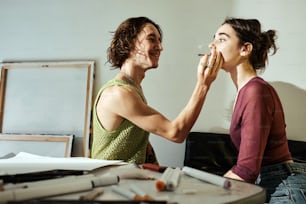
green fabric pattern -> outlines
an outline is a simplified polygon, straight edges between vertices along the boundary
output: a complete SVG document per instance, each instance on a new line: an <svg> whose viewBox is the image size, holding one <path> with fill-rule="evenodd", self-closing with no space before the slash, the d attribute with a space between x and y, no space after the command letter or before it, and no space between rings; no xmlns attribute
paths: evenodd
<svg viewBox="0 0 306 204"><path fill-rule="evenodd" d="M142 92L135 87L125 81L116 79L112 79L103 86L99 91L94 103L93 110L93 136L91 153L91 157L95 159L114 160L122 160L126 162L140 164L146 162L146 154L147 148L149 141L149 132L146 131L140 128L128 120L124 120L120 126L116 130L112 131L108 131L104 129L101 123L98 118L96 109L97 103L104 89L116 85L123 86L129 89L136 91L142 98L146 103L146 100Z"/></svg>

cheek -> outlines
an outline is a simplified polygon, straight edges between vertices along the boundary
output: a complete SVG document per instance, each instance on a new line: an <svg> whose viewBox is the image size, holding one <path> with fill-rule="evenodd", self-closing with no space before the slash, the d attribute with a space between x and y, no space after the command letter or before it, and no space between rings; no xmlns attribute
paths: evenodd
<svg viewBox="0 0 306 204"><path fill-rule="evenodd" d="M220 47L216 49L222 54L223 60L223 64L222 68L225 70L229 69L227 68L230 67L233 59L233 52L225 47Z"/></svg>
<svg viewBox="0 0 306 204"><path fill-rule="evenodd" d="M220 46L219 46L217 47L216 47L218 52L220 52L221 53L224 60L225 62L227 58L227 52L225 48Z"/></svg>
<svg viewBox="0 0 306 204"><path fill-rule="evenodd" d="M217 49L220 53L221 51L222 57L223 55L224 62L227 62L231 60L234 56L235 50L228 49L230 48L225 46L223 47L219 46Z"/></svg>
<svg viewBox="0 0 306 204"><path fill-rule="evenodd" d="M226 47L225 47L221 45L217 46L216 45L216 50L222 54L223 55L227 54L226 53Z"/></svg>

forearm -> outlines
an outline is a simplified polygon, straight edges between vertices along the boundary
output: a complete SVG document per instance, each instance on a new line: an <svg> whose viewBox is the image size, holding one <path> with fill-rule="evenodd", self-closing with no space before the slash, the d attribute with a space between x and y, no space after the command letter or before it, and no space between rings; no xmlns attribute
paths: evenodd
<svg viewBox="0 0 306 204"><path fill-rule="evenodd" d="M166 125L168 128L163 132L166 133L166 138L172 141L180 143L184 141L191 129L195 123L202 109L207 94L209 90L211 85L216 78L219 70L222 65L223 60L220 53L218 53L213 49L211 57L212 58L216 59L215 63L211 63L210 68L207 67L208 55L204 55L201 59L198 65L197 70L197 82L194 89L192 94L187 104L177 117L171 122Z"/></svg>
<svg viewBox="0 0 306 204"><path fill-rule="evenodd" d="M175 140L178 142L183 142L186 138L191 129L195 123L202 109L207 94L209 90L209 86L201 84L198 81L193 91L192 95L187 104L184 108L172 123L173 123L174 127L176 127Z"/></svg>

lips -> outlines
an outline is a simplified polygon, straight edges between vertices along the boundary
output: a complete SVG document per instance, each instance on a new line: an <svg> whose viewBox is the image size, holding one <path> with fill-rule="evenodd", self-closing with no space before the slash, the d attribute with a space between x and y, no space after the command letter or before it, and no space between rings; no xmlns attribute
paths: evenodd
<svg viewBox="0 0 306 204"><path fill-rule="evenodd" d="M152 57L158 59L159 59L160 53L161 52L150 52L150 57Z"/></svg>

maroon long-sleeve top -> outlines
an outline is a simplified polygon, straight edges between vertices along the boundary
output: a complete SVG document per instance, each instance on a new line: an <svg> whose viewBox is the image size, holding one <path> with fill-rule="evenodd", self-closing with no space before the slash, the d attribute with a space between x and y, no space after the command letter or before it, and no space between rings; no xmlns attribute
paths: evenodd
<svg viewBox="0 0 306 204"><path fill-rule="evenodd" d="M238 157L237 164L233 167L232 171L246 181L252 183L254 183L259 174L261 166L279 163L291 159L291 155L288 148L285 119L282 105L278 95L273 87L268 83L259 77L255 77L248 82L245 86L241 88L237 96L230 128L230 134L232 141L239 152Z"/></svg>

